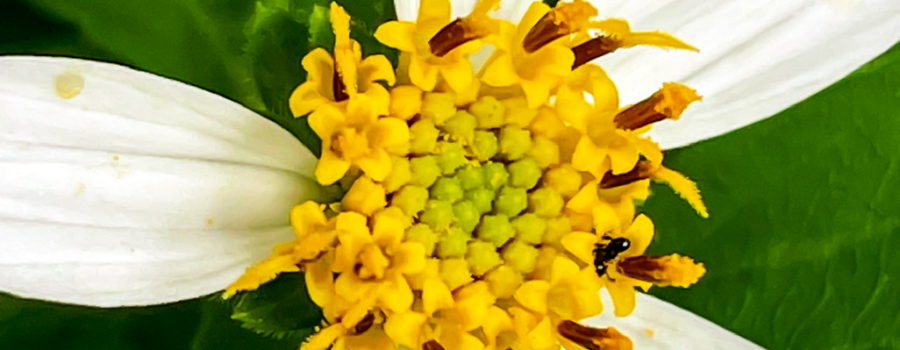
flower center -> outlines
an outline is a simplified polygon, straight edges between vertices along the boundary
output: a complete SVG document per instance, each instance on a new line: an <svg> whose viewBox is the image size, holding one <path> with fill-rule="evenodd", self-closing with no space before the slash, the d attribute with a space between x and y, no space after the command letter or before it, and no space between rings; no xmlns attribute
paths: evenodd
<svg viewBox="0 0 900 350"><path fill-rule="evenodd" d="M606 189L626 185L638 181L650 178L655 166L648 161L639 161L637 165L631 170L625 173L616 175L609 171L605 173L600 182L599 187L602 189Z"/></svg>
<svg viewBox="0 0 900 350"><path fill-rule="evenodd" d="M488 33L485 29L476 22L467 18L458 18L445 26L432 37L428 42L432 54L439 57L443 57L454 49L466 43L480 38L484 36Z"/></svg>
<svg viewBox="0 0 900 350"><path fill-rule="evenodd" d="M425 350L444 350L444 347L440 345L437 341L433 340L430 340L422 345L422 349Z"/></svg>
<svg viewBox="0 0 900 350"><path fill-rule="evenodd" d="M706 272L705 268L703 264L694 262L691 258L675 254L664 256L648 256L644 255L624 258L618 262L618 270L625 275L629 277L663 286L687 287L697 282L700 277Z"/></svg>
<svg viewBox="0 0 900 350"><path fill-rule="evenodd" d="M342 101L346 100L350 97L347 92L347 88L344 83L338 67L335 63L332 79L332 90L334 101Z"/></svg>

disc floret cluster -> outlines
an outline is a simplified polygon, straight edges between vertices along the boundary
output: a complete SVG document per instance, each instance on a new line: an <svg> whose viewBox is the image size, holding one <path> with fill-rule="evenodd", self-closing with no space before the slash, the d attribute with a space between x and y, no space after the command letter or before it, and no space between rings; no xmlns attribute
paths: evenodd
<svg viewBox="0 0 900 350"><path fill-rule="evenodd" d="M383 55L363 57L360 45L349 36L350 17L338 4L330 5L335 41L333 52L316 48L301 61L309 79L296 89L289 102L296 116L306 116L324 146L315 173L318 183L344 188L343 199L334 203L305 202L290 213L297 239L274 248L273 256L253 267L227 289L226 296L255 289L282 273L302 271L310 296L326 317L318 332L301 345L301 349L560 349L631 349L631 340L614 328L591 328L577 322L604 311L599 292L605 288L612 297L614 314L625 317L634 310L636 287L646 291L651 285L689 287L705 273L703 265L681 255L645 256L655 230L650 217L636 212L636 204L648 198L650 181L666 182L704 217L708 215L695 184L679 173L663 166L663 151L643 134L657 121L679 118L684 109L700 98L690 87L669 82L644 100L620 106L615 85L592 59L637 45L690 50L694 48L663 32L634 32L621 19L596 19L597 10L585 1L561 2L554 8L535 1L517 24L490 16L502 3L483 0L465 17L451 18L448 0L422 0L416 22L394 21L383 24L375 33L377 40L402 52L396 69ZM489 51L486 61L477 68L469 58Z"/></svg>

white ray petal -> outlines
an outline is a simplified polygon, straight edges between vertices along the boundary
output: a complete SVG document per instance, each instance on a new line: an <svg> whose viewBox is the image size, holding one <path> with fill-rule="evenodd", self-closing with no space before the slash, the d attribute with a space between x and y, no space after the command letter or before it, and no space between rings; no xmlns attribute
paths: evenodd
<svg viewBox="0 0 900 350"><path fill-rule="evenodd" d="M638 293L636 308L632 314L623 318L615 318L609 310L602 315L582 321L584 324L596 327L614 327L632 339L635 349L648 350L678 349L707 350L757 350L761 347L711 322L671 304L646 294ZM605 305L612 305L607 294L603 292Z"/></svg>
<svg viewBox="0 0 900 350"><path fill-rule="evenodd" d="M102 306L143 305L176 301L215 292L237 277L248 265L266 256L274 243L290 239L289 208L304 199L318 194L319 189L311 179L315 157L287 132L266 119L229 100L185 84L116 65L68 58L0 56L0 241L0 290L23 296L69 303Z"/></svg>
<svg viewBox="0 0 900 350"><path fill-rule="evenodd" d="M624 103L633 103L646 97L666 81L679 81L695 87L704 97L703 101L688 108L681 120L660 122L650 133L665 148L674 148L725 133L772 115L802 100L833 83L888 49L900 39L900 2L893 0L805 0L783 1L733 0L725 1L685 0L592 0L603 17L620 17L630 21L634 30L662 30L673 34L700 49L700 53L643 47L621 50L598 60L621 89L620 94Z"/></svg>
<svg viewBox="0 0 900 350"><path fill-rule="evenodd" d="M507 19L513 21L518 21L525 12L532 1L518 0L505 0L500 2L500 6L493 15L497 18ZM398 20L409 21L416 21L420 0L394 0ZM451 18L463 17L467 15L471 12L478 0L450 0L452 13Z"/></svg>

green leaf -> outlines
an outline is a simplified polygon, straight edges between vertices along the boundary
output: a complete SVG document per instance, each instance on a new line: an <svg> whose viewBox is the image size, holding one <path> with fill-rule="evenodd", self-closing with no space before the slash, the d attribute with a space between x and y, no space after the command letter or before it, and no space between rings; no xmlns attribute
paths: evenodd
<svg viewBox="0 0 900 350"><path fill-rule="evenodd" d="M314 328L322 324L324 318L319 308L313 303L308 294L302 273L291 273L281 275L274 280L263 285L255 291L242 293L237 295L231 318L240 322L243 327L260 334L277 338L292 340L298 344L314 332Z"/></svg>
<svg viewBox="0 0 900 350"><path fill-rule="evenodd" d="M713 321L770 349L843 349L900 348L900 284L897 279L900 268L900 207L897 203L900 186L900 51L897 47L844 80L776 116L730 134L668 153L667 165L684 172L698 182L712 214L708 221L696 217L689 207L667 189L657 186L645 209L657 224L657 240L651 247L651 253L683 252L705 262L710 272L699 284L687 290L655 288L654 293Z"/></svg>
<svg viewBox="0 0 900 350"><path fill-rule="evenodd" d="M241 327L240 322L230 319L233 307L227 303L222 302L217 294L214 300L206 300L202 306L202 317L196 333L190 344L190 350L252 349L257 350L292 350L297 349L299 343L290 339L276 339L269 337L263 337L252 331Z"/></svg>
<svg viewBox="0 0 900 350"><path fill-rule="evenodd" d="M53 349L81 350L110 349L154 350L161 349L185 349L193 337L199 320L200 301L181 302L173 305L134 308L99 309L20 299L0 294L0 349L34 350Z"/></svg>

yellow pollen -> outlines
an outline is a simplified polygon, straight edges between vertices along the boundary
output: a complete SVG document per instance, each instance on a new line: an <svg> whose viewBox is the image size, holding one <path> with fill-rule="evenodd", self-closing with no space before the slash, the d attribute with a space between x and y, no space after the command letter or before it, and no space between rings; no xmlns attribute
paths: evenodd
<svg viewBox="0 0 900 350"><path fill-rule="evenodd" d="M628 130L635 130L664 119L668 119L677 120L685 109L692 103L701 99L694 89L678 83L669 82L664 84L662 88L646 99L620 112L614 117L614 121L617 127Z"/></svg>
<svg viewBox="0 0 900 350"><path fill-rule="evenodd" d="M695 283L705 274L706 270L702 263L698 263L689 257L683 256L676 254L662 256L639 256L626 258L618 262L618 269L624 274L633 278L653 283L659 286L672 286L686 288Z"/></svg>

